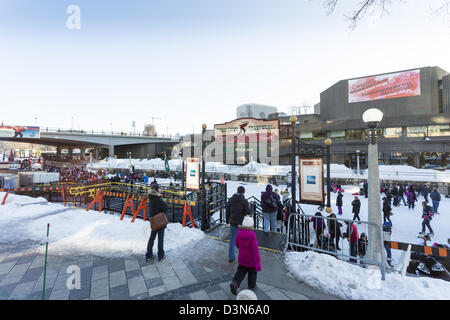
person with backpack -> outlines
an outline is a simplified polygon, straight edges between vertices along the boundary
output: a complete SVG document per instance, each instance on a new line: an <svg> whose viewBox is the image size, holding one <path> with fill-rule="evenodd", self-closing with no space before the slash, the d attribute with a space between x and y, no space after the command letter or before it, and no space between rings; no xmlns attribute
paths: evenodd
<svg viewBox="0 0 450 320"><path fill-rule="evenodd" d="M237 291L243 279L248 275L248 288L253 290L256 286L257 272L261 271L261 261L258 244L255 232L253 230L254 225L252 218L246 216L243 220L242 225L240 225L237 233L235 245L239 250L238 260L239 265L230 286L231 292L235 295L237 295Z"/></svg>
<svg viewBox="0 0 450 320"><path fill-rule="evenodd" d="M431 221L434 214L432 209L425 200L422 203L423 208L422 217L423 220L422 225L422 232L420 233L421 235L425 234L425 231L426 227L430 230L429 236L434 236L433 230L430 225L430 221Z"/></svg>
<svg viewBox="0 0 450 320"><path fill-rule="evenodd" d="M230 230L229 253L229 262L231 263L235 261L235 241L238 230L238 226L242 224L245 216L249 215L250 211L249 204L244 195L245 193L245 189L243 186L239 186L236 193L229 199L226 205L226 223L230 225Z"/></svg>
<svg viewBox="0 0 450 320"><path fill-rule="evenodd" d="M277 196L273 191L272 187L269 183L266 187L266 191L262 193L261 197L261 201L264 220L264 232L267 233L270 231L276 231L276 222L277 218L278 208L281 204Z"/></svg>
<svg viewBox="0 0 450 320"><path fill-rule="evenodd" d="M339 247L339 239L340 239L342 235L341 230L342 225L338 220L328 219L327 218L327 222L328 232L329 232L331 241L335 240L336 245L335 246L336 250L341 250ZM327 217L337 219L336 214L332 213Z"/></svg>
<svg viewBox="0 0 450 320"><path fill-rule="evenodd" d="M351 204L352 206L352 213L354 214L353 219L354 220L362 221L361 220L359 216L360 211L361 203L358 197L356 196L355 195L354 199Z"/></svg>
<svg viewBox="0 0 450 320"><path fill-rule="evenodd" d="M439 205L441 200L441 196L439 192L438 192L436 188L435 188L433 192L430 195L431 201L432 199L433 210L434 214L439 214L438 211Z"/></svg>
<svg viewBox="0 0 450 320"><path fill-rule="evenodd" d="M167 210L167 205L162 199L159 186L157 184L152 187L149 193L149 203L150 207L149 214L150 222L152 225L152 218L162 213L164 214ZM163 227L157 230L154 230L154 226L152 226L151 234L148 242L146 256L146 260L147 262L151 261L154 257L153 252L153 247L156 236L158 236L158 260L161 261L164 257L164 245L163 247L164 239L164 233L166 226L164 225Z"/></svg>
<svg viewBox="0 0 450 320"><path fill-rule="evenodd" d="M338 214L341 215L343 214L342 210L343 202L342 197L343 199L343 195L341 191L339 191L336 202L336 206L338 207Z"/></svg>

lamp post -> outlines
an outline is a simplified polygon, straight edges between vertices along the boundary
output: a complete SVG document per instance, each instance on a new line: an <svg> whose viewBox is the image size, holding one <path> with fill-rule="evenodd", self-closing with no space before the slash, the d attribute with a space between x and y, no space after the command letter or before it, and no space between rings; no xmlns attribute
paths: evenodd
<svg viewBox="0 0 450 320"><path fill-rule="evenodd" d="M380 190L378 155L377 136L376 129L383 118L383 113L377 109L368 109L363 115L363 120L369 128L368 163L368 203L369 201L368 221L373 223L369 225L369 240L368 257L370 261L377 262L381 264L383 260L383 240L381 237L381 232L376 227L382 225Z"/></svg>
<svg viewBox="0 0 450 320"><path fill-rule="evenodd" d="M332 140L328 138L329 139L325 139L326 150L327 156L327 161L326 166L327 164L327 206L326 211L329 215L330 214L332 213L331 202L331 183L330 174L331 176L330 169L330 160L331 162L330 156L330 152L332 141Z"/></svg>
<svg viewBox="0 0 450 320"><path fill-rule="evenodd" d="M292 139L291 146L291 179L292 179L291 184L291 203L292 209L291 207L291 212L294 213L296 212L296 165L295 161L296 155L296 150L295 145L296 147L295 125L297 121L297 117L295 116L291 116L290 118L292 134L291 139Z"/></svg>
<svg viewBox="0 0 450 320"><path fill-rule="evenodd" d="M360 150L358 150L360 149L356 150L357 158L357 169L358 181L359 183L360 169Z"/></svg>
<svg viewBox="0 0 450 320"><path fill-rule="evenodd" d="M179 153L179 155L181 159L182 164L181 173L181 180L182 178L181 184L181 188L183 189L181 189L184 195L185 183L184 179L185 181L184 171L185 170L184 163L183 155L183 151L182 149Z"/></svg>
<svg viewBox="0 0 450 320"><path fill-rule="evenodd" d="M201 154L202 160L202 201L203 199L202 208L202 217L201 230L204 231L206 230L206 199L205 178L205 165L204 152L205 146L204 135L206 131L207 126L206 124L202 124L202 137L201 135L202 141L201 145L202 149L202 156Z"/></svg>

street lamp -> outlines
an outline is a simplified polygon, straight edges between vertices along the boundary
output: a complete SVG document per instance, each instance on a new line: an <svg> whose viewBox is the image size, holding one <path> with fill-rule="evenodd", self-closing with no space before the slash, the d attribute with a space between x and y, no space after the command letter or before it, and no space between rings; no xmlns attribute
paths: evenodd
<svg viewBox="0 0 450 320"><path fill-rule="evenodd" d="M296 212L296 165L295 161L296 157L296 150L295 145L296 147L295 125L297 121L297 117L295 116L291 116L290 118L292 134L291 141L292 141L291 146L291 179L291 203L292 209L291 207L291 212L294 213Z"/></svg>
<svg viewBox="0 0 450 320"><path fill-rule="evenodd" d="M328 214L332 213L331 202L331 183L330 174L331 176L330 170L331 172L330 165L330 150L332 142L332 140L328 138L323 142L325 142L327 155L327 206L326 211Z"/></svg>
<svg viewBox="0 0 450 320"><path fill-rule="evenodd" d="M358 150L360 149L356 150L357 158L357 171L358 179L360 175L360 150ZM359 183L359 179L358 180Z"/></svg>
<svg viewBox="0 0 450 320"><path fill-rule="evenodd" d="M207 126L206 124L202 124L202 137L201 135L202 141L202 145L201 143L202 151L202 155L201 153L202 161L202 198L203 202L202 207L202 217L201 230L204 231L206 230L206 199L205 178L205 163L204 154L205 144L204 137L206 130Z"/></svg>
<svg viewBox="0 0 450 320"><path fill-rule="evenodd" d="M373 108L366 111L363 115L363 120L369 128L368 163L368 190L369 206L368 215L370 224L369 229L369 244L368 257L370 261L381 263L383 262L383 240L379 231L376 226L381 226L382 224L380 197L380 189L379 170L378 157L377 134L376 129L383 118L383 113L377 109Z"/></svg>

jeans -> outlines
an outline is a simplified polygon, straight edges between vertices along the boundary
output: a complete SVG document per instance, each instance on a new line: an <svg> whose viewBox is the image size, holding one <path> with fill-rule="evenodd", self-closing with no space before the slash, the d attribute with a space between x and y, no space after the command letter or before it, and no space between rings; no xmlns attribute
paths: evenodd
<svg viewBox="0 0 450 320"><path fill-rule="evenodd" d="M356 257L357 255L357 244L356 242L354 243L350 243L350 256L352 256ZM357 259L350 259L350 263L351 262L357 263Z"/></svg>
<svg viewBox="0 0 450 320"><path fill-rule="evenodd" d="M402 200L404 205L406 206L407 205L405 200L403 196L399 196L399 200L398 201L400 205L400 200Z"/></svg>
<svg viewBox="0 0 450 320"><path fill-rule="evenodd" d="M391 262L392 258L391 260L392 255L391 252L391 248L390 244L386 244L384 245L387 255L387 262L390 266L391 264Z"/></svg>
<svg viewBox="0 0 450 320"><path fill-rule="evenodd" d="M439 201L437 200L432 200L433 210L434 213L437 214L439 205Z"/></svg>
<svg viewBox="0 0 450 320"><path fill-rule="evenodd" d="M270 231L276 231L276 224L277 212L270 213L264 212L263 211L264 221L264 232L268 232L270 227Z"/></svg>
<svg viewBox="0 0 450 320"><path fill-rule="evenodd" d="M233 280L237 285L239 287L242 281L248 273L248 288L253 290L256 286L257 272L255 268L250 268L243 266L239 265L236 273L233 279Z"/></svg>
<svg viewBox="0 0 450 320"><path fill-rule="evenodd" d="M236 226L230 225L230 233L229 252L229 260L231 260L235 259L235 241L238 230L238 226Z"/></svg>
<svg viewBox="0 0 450 320"><path fill-rule="evenodd" d="M422 223L422 233L426 232L425 231L425 227L429 227L428 228L430 232L430 233L434 233L430 225L430 220L428 219L424 219Z"/></svg>
<svg viewBox="0 0 450 320"><path fill-rule="evenodd" d="M158 236L158 259L162 259L164 256L163 244L164 240L164 233L165 227L161 229L156 231L152 231L148 242L147 249L146 258L148 259L152 257L153 255L153 249L154 241L156 237L157 234Z"/></svg>

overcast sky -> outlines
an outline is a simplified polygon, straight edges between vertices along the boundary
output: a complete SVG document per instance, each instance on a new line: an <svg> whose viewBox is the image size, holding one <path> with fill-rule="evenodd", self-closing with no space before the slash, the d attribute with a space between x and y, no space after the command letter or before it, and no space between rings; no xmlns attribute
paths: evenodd
<svg viewBox="0 0 450 320"><path fill-rule="evenodd" d="M73 120L73 128L130 131L132 121L136 121L137 130L142 131L145 122L152 123L152 117L159 133L183 134L201 130L202 123L212 126L235 118L237 105L253 102L275 106L288 113L290 106L307 103L312 105L320 101L320 92L342 79L426 66L438 66L450 72L450 18L446 16L435 17L429 7L441 1L402 1L393 6L387 16L366 19L353 32L343 15L351 11L351 4L359 1L343 1L334 14L329 17L320 0L137 0L118 1L89 0L0 0L0 119L6 124L34 126L36 119L38 126L70 128ZM67 7L74 4L81 8L81 30L70 30L66 27Z"/></svg>

